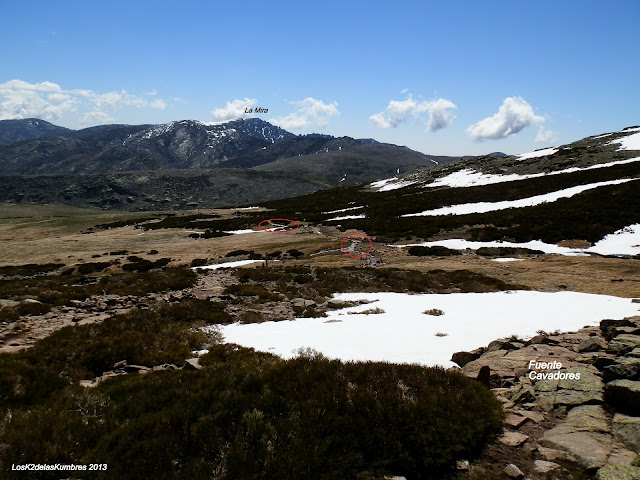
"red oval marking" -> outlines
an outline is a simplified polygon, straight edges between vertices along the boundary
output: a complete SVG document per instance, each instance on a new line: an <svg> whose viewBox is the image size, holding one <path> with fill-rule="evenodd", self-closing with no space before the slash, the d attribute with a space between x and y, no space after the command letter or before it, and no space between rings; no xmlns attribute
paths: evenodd
<svg viewBox="0 0 640 480"><path fill-rule="evenodd" d="M344 254L350 257L355 258L359 258L363 257L367 255L372 251L373 245L371 240L367 235L359 233L353 233L346 236L342 239L341 245L341 249ZM370 245L370 246L369 250L365 253L361 255L351 255L344 250L343 245L345 240L351 236L360 236L364 237L369 241Z"/></svg>
<svg viewBox="0 0 640 480"><path fill-rule="evenodd" d="M285 233L297 230L299 227L300 229L300 223L294 220L279 218L275 218L273 219L269 219L261 221L258 225L258 227L260 230L272 233ZM280 231L269 230L262 228L262 224L266 223L264 222L278 221L278 220L296 224L298 225L294 228L287 230L278 230Z"/></svg>

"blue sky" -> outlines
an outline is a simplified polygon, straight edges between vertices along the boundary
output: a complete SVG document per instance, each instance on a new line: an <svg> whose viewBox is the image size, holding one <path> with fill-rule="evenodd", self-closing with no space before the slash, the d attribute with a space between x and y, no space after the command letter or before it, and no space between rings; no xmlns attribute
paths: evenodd
<svg viewBox="0 0 640 480"><path fill-rule="evenodd" d="M1 1L0 6L2 54L0 65L0 119L38 117L72 128L108 123L160 123L184 119L219 121L244 114L245 108L266 107L269 113L252 114L296 133L322 132L340 136L367 137L407 146L431 154L469 155L500 151L518 153L640 124L640 2L634 1L404 1L242 2L194 1Z"/></svg>

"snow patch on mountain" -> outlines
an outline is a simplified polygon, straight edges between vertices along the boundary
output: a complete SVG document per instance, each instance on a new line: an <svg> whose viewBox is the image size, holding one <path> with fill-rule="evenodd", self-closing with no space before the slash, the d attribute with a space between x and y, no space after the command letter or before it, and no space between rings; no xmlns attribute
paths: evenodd
<svg viewBox="0 0 640 480"><path fill-rule="evenodd" d="M536 158L553 155L559 151L559 149L555 147L539 150L533 152L522 154L517 155L517 160L523 160L527 159Z"/></svg>
<svg viewBox="0 0 640 480"><path fill-rule="evenodd" d="M352 219L362 219L367 217L363 214L364 215L351 215L335 217L330 219L325 220L327 221L334 221Z"/></svg>
<svg viewBox="0 0 640 480"><path fill-rule="evenodd" d="M477 213L483 213L511 208L521 208L534 206L546 203L554 202L562 198L569 198L585 191L603 186L620 184L640 179L620 179L576 186L561 190L531 197L516 200L495 202L482 202L453 205L411 214L402 215L402 217L425 216L456 215L463 215Z"/></svg>
<svg viewBox="0 0 640 480"><path fill-rule="evenodd" d="M352 207L341 209L331 211L323 212L321 213L325 214L329 214L340 213L348 211L353 210L364 208L364 206L355 206L357 207Z"/></svg>
<svg viewBox="0 0 640 480"><path fill-rule="evenodd" d="M393 177L388 179L378 181L370 183L370 187L378 191L378 192L389 191L401 188L418 183L417 181L411 180L401 180L397 177Z"/></svg>
<svg viewBox="0 0 640 480"><path fill-rule="evenodd" d="M496 241L470 241L462 239L445 239L447 240L429 241L420 243L401 245L390 245L397 248L417 246L424 246L428 247L435 246L441 246L455 250L465 250L467 249L476 250L480 248L491 247L525 248L534 250L538 250L548 254L558 254L568 256L585 256L588 254L579 249L573 249L543 242L538 240L520 243Z"/></svg>
<svg viewBox="0 0 640 480"><path fill-rule="evenodd" d="M441 246L456 250L470 249L475 250L485 247L496 247L525 248L542 251L548 254L558 254L568 256L582 256L590 254L609 255L627 255L631 256L640 255L640 224L632 224L605 236L591 247L582 249L563 247L537 240L521 243L494 241L483 242L460 239L450 239L402 245L390 245L397 248L402 248L414 246Z"/></svg>
<svg viewBox="0 0 640 480"><path fill-rule="evenodd" d="M613 144L617 143L621 145L617 150L640 150L640 132L610 141L609 144Z"/></svg>

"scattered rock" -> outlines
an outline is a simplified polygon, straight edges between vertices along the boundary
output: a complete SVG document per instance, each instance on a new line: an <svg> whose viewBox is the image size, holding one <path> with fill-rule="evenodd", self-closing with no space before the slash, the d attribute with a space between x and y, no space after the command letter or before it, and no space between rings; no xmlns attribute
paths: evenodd
<svg viewBox="0 0 640 480"><path fill-rule="evenodd" d="M463 351L461 352L457 352L452 355L451 361L457 364L462 368L463 367L470 362L479 358L484 353L485 349L483 348L479 348L468 352Z"/></svg>
<svg viewBox="0 0 640 480"><path fill-rule="evenodd" d="M559 343L560 342L552 338L547 335L537 335L533 337L527 342L527 345L543 344L550 345L558 345Z"/></svg>
<svg viewBox="0 0 640 480"><path fill-rule="evenodd" d="M631 466L608 465L601 468L597 471L596 476L597 480L640 480L640 468Z"/></svg>
<svg viewBox="0 0 640 480"><path fill-rule="evenodd" d="M508 464L503 471L510 478L518 479L519 478L523 478L524 474L516 465L512 464Z"/></svg>
<svg viewBox="0 0 640 480"><path fill-rule="evenodd" d="M640 358L628 357L619 357L617 363L607 366L602 370L603 380L607 382L619 379L640 380Z"/></svg>
<svg viewBox="0 0 640 480"><path fill-rule="evenodd" d="M121 360L123 361L116 362L113 366L114 369L118 369L127 366L128 363L127 360Z"/></svg>
<svg viewBox="0 0 640 480"><path fill-rule="evenodd" d="M516 428L523 424L527 419L527 418L528 417L515 414L508 414L505 420L506 423L511 426Z"/></svg>
<svg viewBox="0 0 640 480"><path fill-rule="evenodd" d="M640 417L633 417L618 413L616 413L612 422L612 429L615 439L619 441L631 450L637 453L640 453Z"/></svg>
<svg viewBox="0 0 640 480"><path fill-rule="evenodd" d="M640 358L640 347L635 347L631 352L627 353L627 357L629 357Z"/></svg>
<svg viewBox="0 0 640 480"><path fill-rule="evenodd" d="M617 359L614 355L606 354L608 356L600 355L593 358L592 363L599 371L603 371L607 366L612 365L617 363Z"/></svg>
<svg viewBox="0 0 640 480"><path fill-rule="evenodd" d="M291 303L292 307L304 307L304 308L315 305L317 303L312 300L301 298L294 298L296 299L292 299L290 303Z"/></svg>
<svg viewBox="0 0 640 480"><path fill-rule="evenodd" d="M199 358L195 357L196 358L192 358L186 359L184 366L183 364L183 369L190 370L198 370L202 368L202 367L199 363Z"/></svg>
<svg viewBox="0 0 640 480"><path fill-rule="evenodd" d="M604 336L607 341L609 341L614 337L613 330L616 327L624 327L622 326L632 327L636 324L627 318L620 320L614 320L608 319L600 321L600 329Z"/></svg>
<svg viewBox="0 0 640 480"><path fill-rule="evenodd" d="M542 446L566 451L572 455L581 466L587 469L598 468L606 464L613 447L606 413L602 406L578 406L571 410L564 421L552 429L547 431L539 441Z"/></svg>
<svg viewBox="0 0 640 480"><path fill-rule="evenodd" d="M456 462L456 469L458 470L465 471L469 470L470 465L468 460L460 460Z"/></svg>
<svg viewBox="0 0 640 480"><path fill-rule="evenodd" d="M640 347L640 335L626 334L620 334L613 338L609 343L608 350L619 355L623 355L633 350L637 347Z"/></svg>
<svg viewBox="0 0 640 480"><path fill-rule="evenodd" d="M554 449L540 446L537 451L539 455L543 458L548 461L566 461L575 462L575 458L569 453L563 450Z"/></svg>
<svg viewBox="0 0 640 480"><path fill-rule="evenodd" d="M127 373L145 373L151 370L149 367L138 365L124 365L123 370Z"/></svg>
<svg viewBox="0 0 640 480"><path fill-rule="evenodd" d="M521 388L511 397L511 401L516 404L529 403L534 402L536 398L534 388L530 385L521 385Z"/></svg>
<svg viewBox="0 0 640 480"><path fill-rule="evenodd" d="M535 460L534 465L534 470L538 473L545 474L552 471L557 469L562 468L558 463L553 462L541 460Z"/></svg>
<svg viewBox="0 0 640 480"><path fill-rule="evenodd" d="M515 447L521 445L529 439L530 436L519 433L520 432L506 431L498 440L503 444L510 447Z"/></svg>
<svg viewBox="0 0 640 480"><path fill-rule="evenodd" d="M158 365L153 367L152 369L153 371L172 370L180 370L178 369L180 368L173 364L161 364L163 365Z"/></svg>
<svg viewBox="0 0 640 480"><path fill-rule="evenodd" d="M526 417L534 422L539 424L543 422L544 420L544 415L541 413L533 411L514 411L514 413L517 413L522 415Z"/></svg>
<svg viewBox="0 0 640 480"><path fill-rule="evenodd" d="M608 402L621 412L636 416L640 416L640 381L633 381L624 379L622 380L615 380L606 384L605 389L605 395Z"/></svg>
<svg viewBox="0 0 640 480"><path fill-rule="evenodd" d="M510 339L499 339L491 342L487 347L486 352L491 352L501 350L514 350L518 348L511 343Z"/></svg>
<svg viewBox="0 0 640 480"><path fill-rule="evenodd" d="M603 339L596 337L592 337L585 340L580 343L577 348L577 351L582 353L587 352L594 352L606 349L607 346L605 341Z"/></svg>
<svg viewBox="0 0 640 480"><path fill-rule="evenodd" d="M491 386L491 371L489 366L486 365L482 367L481 368L476 379L479 382L488 388L492 387Z"/></svg>

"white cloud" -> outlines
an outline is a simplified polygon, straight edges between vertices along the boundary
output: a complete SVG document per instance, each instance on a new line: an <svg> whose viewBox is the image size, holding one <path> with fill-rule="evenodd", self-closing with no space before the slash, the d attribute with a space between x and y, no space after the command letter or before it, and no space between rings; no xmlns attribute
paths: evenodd
<svg viewBox="0 0 640 480"><path fill-rule="evenodd" d="M540 143L549 143L554 142L557 138L555 132L545 129L544 126L541 126L538 131L535 138L535 142Z"/></svg>
<svg viewBox="0 0 640 480"><path fill-rule="evenodd" d="M449 110L457 108L455 104L445 99L440 98L431 102L427 102L429 111L429 120L426 127L431 131L435 131L449 126L455 118L455 117Z"/></svg>
<svg viewBox="0 0 640 480"><path fill-rule="evenodd" d="M509 97L504 100L497 113L489 117L483 119L467 128L467 132L474 140L495 139L501 139L517 133L532 124L544 122L545 118L535 115L532 107L522 97Z"/></svg>
<svg viewBox="0 0 640 480"><path fill-rule="evenodd" d="M384 111L374 114L368 118L379 128L394 128L411 118L417 118L424 113L428 113L429 117L426 126L428 130L435 131L449 126L455 118L451 110L456 109L456 105L450 101L440 98L428 101L416 101L410 93L405 100L391 100ZM407 89L401 92L406 93Z"/></svg>
<svg viewBox="0 0 640 480"><path fill-rule="evenodd" d="M115 121L115 119L111 117L106 113L102 111L93 111L84 115L81 120L81 124L85 126L100 124L106 124L111 123Z"/></svg>
<svg viewBox="0 0 640 480"><path fill-rule="evenodd" d="M151 108L159 110L164 110L167 106L166 102L161 99L154 99L149 105Z"/></svg>
<svg viewBox="0 0 640 480"><path fill-rule="evenodd" d="M151 96L156 96L157 94L157 90L154 88L147 92L144 92L144 95Z"/></svg>
<svg viewBox="0 0 640 480"><path fill-rule="evenodd" d="M212 111L212 116L218 121L225 121L245 116L245 109L254 107L257 103L256 99L243 98L245 99L236 99L227 102L224 108L217 108Z"/></svg>
<svg viewBox="0 0 640 480"><path fill-rule="evenodd" d="M109 113L123 107L164 109L167 105L162 99L155 99L151 102L130 93L125 90L108 92L100 94L91 90L81 89L65 90L59 85L48 81L32 84L18 79L0 83L0 119L18 119L32 117L42 118L51 121L57 120L66 114L77 114L82 115L79 122L84 125L94 123L106 123L114 120Z"/></svg>
<svg viewBox="0 0 640 480"><path fill-rule="evenodd" d="M294 112L282 117L271 118L270 122L285 129L299 129L314 126L323 127L327 125L330 118L339 115L338 105L335 101L328 104L320 100L308 96L305 100L290 102L298 107Z"/></svg>

